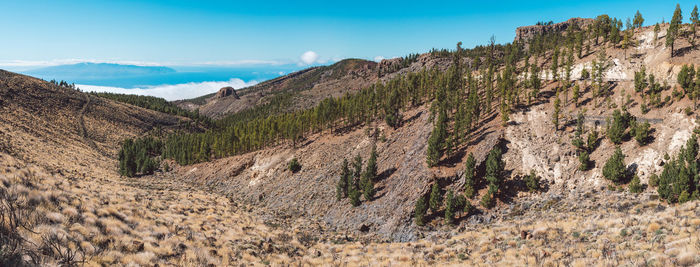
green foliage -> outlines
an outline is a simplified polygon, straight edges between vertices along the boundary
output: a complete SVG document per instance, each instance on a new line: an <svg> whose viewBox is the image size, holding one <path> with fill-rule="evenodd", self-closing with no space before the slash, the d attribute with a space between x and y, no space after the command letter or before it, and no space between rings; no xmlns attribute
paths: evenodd
<svg viewBox="0 0 700 267"><path fill-rule="evenodd" d="M581 95L580 88L578 84L575 84L573 90L573 98L575 106L578 107L579 104L578 101Z"/></svg>
<svg viewBox="0 0 700 267"><path fill-rule="evenodd" d="M591 76L589 71L587 70L589 69L583 68L581 72L581 79L584 80L591 78L589 77Z"/></svg>
<svg viewBox="0 0 700 267"><path fill-rule="evenodd" d="M649 178L649 186L656 187L658 186L659 182L659 178L657 174L651 174Z"/></svg>
<svg viewBox="0 0 700 267"><path fill-rule="evenodd" d="M674 43L676 39L679 35L682 21L682 12L679 4L677 4L669 27L667 31L666 38L666 46L671 48L671 57L675 56L674 55Z"/></svg>
<svg viewBox="0 0 700 267"><path fill-rule="evenodd" d="M642 66L640 70L641 71L635 71L634 78L635 92L640 93L644 91L644 90L647 86L647 82L646 71L645 66Z"/></svg>
<svg viewBox="0 0 700 267"><path fill-rule="evenodd" d="M641 13L640 13L638 9L637 12L635 14L633 21L633 27L636 28L640 28L642 27L644 22L644 18L643 18Z"/></svg>
<svg viewBox="0 0 700 267"><path fill-rule="evenodd" d="M454 223L455 210L456 206L456 201L454 196L454 192L451 190L449 190L446 196L445 201L445 210L444 214L445 218L445 224L450 225Z"/></svg>
<svg viewBox="0 0 700 267"><path fill-rule="evenodd" d="M445 139L447 135L446 125L447 121L447 116L445 111L442 108L436 122L433 130L428 140L427 156L427 160L428 166L432 167L436 166L442 157L446 146L445 143Z"/></svg>
<svg viewBox="0 0 700 267"><path fill-rule="evenodd" d="M438 211L442 204L442 194L439 186L437 182L437 180L432 186L430 195L429 204L430 210L434 213Z"/></svg>
<svg viewBox="0 0 700 267"><path fill-rule="evenodd" d="M638 176L638 175L635 174L632 180L630 181L629 186L629 191L632 193L641 193L643 189L643 187Z"/></svg>
<svg viewBox="0 0 700 267"><path fill-rule="evenodd" d="M340 200L348 196L350 189L351 184L352 186L352 173L349 167L349 163L348 163L347 159L344 159L341 170L341 174L338 181L336 188L336 196L338 200Z"/></svg>
<svg viewBox="0 0 700 267"><path fill-rule="evenodd" d="M483 195L480 203L483 207L487 208L491 208L495 206L495 195L498 189L496 189L494 185L489 185L489 188L486 194Z"/></svg>
<svg viewBox="0 0 700 267"><path fill-rule="evenodd" d="M608 126L607 135L611 141L615 144L620 144L622 143L625 132L633 118L630 113L626 111L623 113L619 110L615 110L613 114L613 118L612 123Z"/></svg>
<svg viewBox="0 0 700 267"><path fill-rule="evenodd" d="M485 178L488 182L490 187L493 186L497 193L503 180L502 173L505 165L502 159L502 150L498 147L494 147L489 153L486 162L486 174Z"/></svg>
<svg viewBox="0 0 700 267"><path fill-rule="evenodd" d="M624 161L624 155L619 147L615 151L613 155L608 159L603 168L603 176L607 179L615 183L620 183L624 181L625 177L626 167Z"/></svg>
<svg viewBox="0 0 700 267"><path fill-rule="evenodd" d="M559 90L557 90L554 102L554 107L553 120L552 118L553 123L555 126L555 131L557 131L559 127L559 121L561 106L561 101L559 95Z"/></svg>
<svg viewBox="0 0 700 267"><path fill-rule="evenodd" d="M427 210L427 206L426 204L425 197L420 197L417 201L415 205L414 214L414 220L417 226L423 226L425 222L424 223L424 218Z"/></svg>
<svg viewBox="0 0 700 267"><path fill-rule="evenodd" d="M536 174L534 170L531 170L530 174L526 176L525 177L525 182L527 187L530 192L534 192L539 190L540 188L540 179Z"/></svg>
<svg viewBox="0 0 700 267"><path fill-rule="evenodd" d="M684 93L692 98L693 96L695 84L694 85L695 73L695 68L693 64L689 65L683 65L680 71L677 76L677 81L680 86L684 89Z"/></svg>
<svg viewBox="0 0 700 267"><path fill-rule="evenodd" d="M366 166L366 168L361 181L361 185L363 192L364 199L370 202L373 198L375 193L374 185L374 181L377 176L377 157L376 146L373 145L371 154Z"/></svg>
<svg viewBox="0 0 700 267"><path fill-rule="evenodd" d="M195 121L200 121L208 125L212 122L208 117L201 115L196 111L192 112L181 108L174 104L162 98L149 96L125 94L109 93L106 92L102 93L91 93L98 96L116 101L121 102L148 109L173 115L187 117Z"/></svg>
<svg viewBox="0 0 700 267"><path fill-rule="evenodd" d="M350 201L352 206L355 207L359 206L361 203L360 198L362 194L357 188L353 187L349 194Z"/></svg>
<svg viewBox="0 0 700 267"><path fill-rule="evenodd" d="M476 162L473 153L470 153L466 161L464 174L465 178L465 194L467 198L472 198L476 193Z"/></svg>
<svg viewBox="0 0 700 267"><path fill-rule="evenodd" d="M643 123L637 123L635 124L634 133L634 137L636 141L637 141L639 145L643 146L649 143L651 137L650 136L651 128L650 130L650 125L647 121Z"/></svg>
<svg viewBox="0 0 700 267"><path fill-rule="evenodd" d="M698 175L698 163L697 159L698 151L698 145L697 138L695 135L687 141L685 146L680 151L677 157L666 163L658 182L657 191L660 197L672 203L679 202L682 200L687 200L690 196L691 191L694 195L698 188L698 184L700 181L700 175ZM684 192L687 198L680 199Z"/></svg>
<svg viewBox="0 0 700 267"><path fill-rule="evenodd" d="M587 171L591 166L591 162L590 159L589 154L586 150L582 150L584 151L579 152L579 157L578 157L580 165L579 166L579 170L583 171Z"/></svg>
<svg viewBox="0 0 700 267"><path fill-rule="evenodd" d="M124 176L133 177L139 174L147 175L152 173L158 169L159 162L154 158L161 155L163 145L160 140L150 137L144 137L146 138L134 139L126 139L123 143L118 155L119 165L119 173Z"/></svg>
<svg viewBox="0 0 700 267"><path fill-rule="evenodd" d="M298 161L297 158L291 158L293 159L289 161L287 165L289 170L293 173L295 173L301 170L302 166L301 165Z"/></svg>
<svg viewBox="0 0 700 267"><path fill-rule="evenodd" d="M386 123L391 127L395 129L399 127L401 123L401 117L399 109L401 105L399 95L398 88L394 88L396 89L391 90L388 101L384 104L385 119Z"/></svg>

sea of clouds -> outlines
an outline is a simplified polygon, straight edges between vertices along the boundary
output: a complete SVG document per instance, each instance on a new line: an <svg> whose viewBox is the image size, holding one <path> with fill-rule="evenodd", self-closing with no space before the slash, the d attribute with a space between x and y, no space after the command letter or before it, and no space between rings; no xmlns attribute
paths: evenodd
<svg viewBox="0 0 700 267"><path fill-rule="evenodd" d="M212 93L217 92L220 88L229 86L238 89L250 86L257 84L257 81L250 81L246 82L237 78L233 78L227 81L216 81L196 82L168 85L147 86L132 88L125 88L117 87L76 84L77 87L86 92L106 92L126 94L134 94L161 97L169 101L193 98Z"/></svg>

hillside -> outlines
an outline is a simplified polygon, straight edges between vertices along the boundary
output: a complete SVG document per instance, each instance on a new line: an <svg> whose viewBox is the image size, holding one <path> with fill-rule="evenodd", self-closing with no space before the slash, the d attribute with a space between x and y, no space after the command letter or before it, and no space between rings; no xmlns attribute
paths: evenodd
<svg viewBox="0 0 700 267"><path fill-rule="evenodd" d="M200 114L215 118L219 118L227 114L234 113L265 103L276 97L290 97L289 101L290 105L287 109L292 110L314 106L327 97L332 96L337 97L347 92L365 87L377 80L376 62L354 59L347 59L328 66L314 67L299 71L246 88L237 90L238 97L219 97L215 94L206 95L192 100L174 101L178 106L190 110L199 109Z"/></svg>
<svg viewBox="0 0 700 267"><path fill-rule="evenodd" d="M217 119L208 129L193 129L190 119L118 102L123 96L104 98L15 73L0 71L0 215L13 214L2 225L2 242L18 246L0 252L0 265L113 265L170 266L289 265L420 265L555 266L617 265L685 266L700 263L700 224L698 202L697 157L697 113L692 91L677 82L686 65L700 62L700 51L692 46L688 35L676 39L674 57L662 41L669 33L669 24L636 28L625 32L633 45L614 39L613 34L575 39L586 32L566 23L519 28L515 43L444 50L381 61L345 60L329 66L315 67L235 91L227 87L217 94L176 102L177 106ZM147 136L162 140L163 152L147 156L158 160L158 170L150 175L119 176L125 140ZM673 179L670 191L685 191L685 199L667 197L659 188L673 178L668 175L688 178L684 185ZM341 183L344 161L350 161L352 185ZM621 166L605 167L617 150L624 154ZM266 114L262 106L273 101L280 104L279 114ZM614 27L603 16L585 27ZM361 190L357 203L341 189ZM419 218L421 200L431 207ZM459 206L448 200L451 195L465 200ZM648 136L642 136L642 122L649 122ZM639 179L639 192L633 192L633 175ZM371 169L373 147L377 153L375 169ZM700 91L700 75L690 81ZM588 155L586 168L582 168L581 155ZM467 167L470 155L474 157L473 171ZM625 177L613 182L609 173ZM357 171L353 165L356 155L360 157ZM653 185L652 174L663 177ZM586 140L575 146L580 134ZM166 102L150 108L169 107ZM637 78L644 68L643 83Z"/></svg>

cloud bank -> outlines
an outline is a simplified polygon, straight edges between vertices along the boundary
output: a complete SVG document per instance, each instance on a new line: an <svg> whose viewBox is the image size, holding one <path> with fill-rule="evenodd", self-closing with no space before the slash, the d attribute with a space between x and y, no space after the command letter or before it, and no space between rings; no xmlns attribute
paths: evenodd
<svg viewBox="0 0 700 267"><path fill-rule="evenodd" d="M77 85L82 91L106 92L126 94L132 94L153 96L160 97L170 101L176 100L193 98L216 92L223 87L230 86L236 89L247 87L257 84L257 81L252 81L246 82L238 78L234 78L227 81L221 81L195 82L171 85L148 86L140 88L127 88L89 85L77 84Z"/></svg>

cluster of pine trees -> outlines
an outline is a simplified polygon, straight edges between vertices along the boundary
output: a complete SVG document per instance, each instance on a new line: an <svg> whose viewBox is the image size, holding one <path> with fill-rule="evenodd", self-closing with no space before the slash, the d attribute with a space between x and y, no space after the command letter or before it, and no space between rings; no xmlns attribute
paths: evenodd
<svg viewBox="0 0 700 267"><path fill-rule="evenodd" d="M185 110L170 102L160 97L138 95L111 93L105 92L97 93L93 92L94 95L105 98L129 104L140 107L178 116L187 117L195 121L201 122L208 126L211 122L211 119L203 115L199 114L198 109L193 112Z"/></svg>
<svg viewBox="0 0 700 267"><path fill-rule="evenodd" d="M133 177L140 174L143 175L153 174L158 169L160 164L157 158L162 154L163 144L160 140L152 137L144 137L146 138L132 139L127 139L123 141L121 149L118 156L119 164L119 173L124 176Z"/></svg>
<svg viewBox="0 0 700 267"><path fill-rule="evenodd" d="M700 199L700 176L698 166L698 147L697 136L693 135L686 143L686 144L680 151L677 156L667 162L661 174L657 179L654 175L653 183L658 184L657 191L660 197L672 203L678 202L682 203L687 201ZM650 185L653 180L650 177Z"/></svg>
<svg viewBox="0 0 700 267"><path fill-rule="evenodd" d="M341 173L336 186L336 196L338 201L348 197L352 205L356 207L361 204L361 195L367 201L373 200L375 193L374 183L378 177L377 158L376 145L373 145L369 158L363 171L363 159L358 153L353 160L351 167L346 158L344 161L341 169Z"/></svg>

